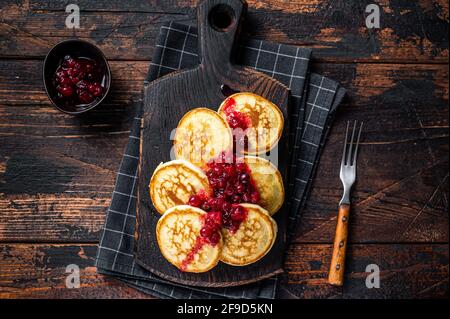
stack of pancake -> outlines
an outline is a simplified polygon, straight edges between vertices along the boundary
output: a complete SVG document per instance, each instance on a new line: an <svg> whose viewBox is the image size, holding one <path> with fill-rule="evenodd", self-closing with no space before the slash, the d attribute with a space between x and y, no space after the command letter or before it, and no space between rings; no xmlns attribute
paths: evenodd
<svg viewBox="0 0 450 319"><path fill-rule="evenodd" d="M181 270L188 272L205 272L214 267L219 261L234 266L245 266L257 261L267 254L275 241L277 233L277 224L271 216L281 208L284 200L284 188L282 178L278 170L271 162L259 156L271 150L277 145L282 133L284 122L282 113L276 105L261 97L251 93L237 93L225 99L216 112L207 108L196 108L185 114L179 122L174 138L174 145L171 156L176 160L160 164L155 170L149 184L151 200L156 210L162 215L158 222L156 232L158 244L163 255L169 262ZM245 166L250 175L252 184L258 193L249 203L242 200L232 203L233 207L239 206L240 211L245 211L245 217L239 221L237 228L222 227L220 215L217 219L217 225L210 226L211 222L210 213L194 205L189 205L191 196L201 196L207 198L218 196L209 178L210 163L224 158L224 154L231 154L232 163L238 162ZM218 228L215 240L198 240L203 238L205 225Z"/></svg>

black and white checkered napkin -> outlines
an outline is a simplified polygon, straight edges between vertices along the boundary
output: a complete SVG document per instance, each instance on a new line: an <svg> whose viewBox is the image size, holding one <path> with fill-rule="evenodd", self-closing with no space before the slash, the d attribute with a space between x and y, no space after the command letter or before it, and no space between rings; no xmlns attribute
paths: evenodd
<svg viewBox="0 0 450 319"><path fill-rule="evenodd" d="M310 49L247 39L240 42L236 63L252 67L275 78L290 88L292 98L290 119L291 127L289 139L290 176L287 196L290 225L295 225L307 195L307 191L311 183L327 133L331 124L334 112L345 94L345 89L341 88L338 83L317 74L309 74ZM137 169L139 157L140 117L143 102L137 104L137 115L134 119L128 144L121 162L111 203L107 213L105 225L99 245L96 263L99 273L111 275L144 292L163 298L275 298L278 280L277 276L250 285L224 288L206 288L185 286L168 281L154 275L141 267L134 262L134 234L136 218L136 189ZM144 83L144 91L150 81L176 70L193 67L198 64L197 47L197 29L190 26L171 22L162 26L156 45L156 49L147 78ZM287 233L292 234L294 226Z"/></svg>

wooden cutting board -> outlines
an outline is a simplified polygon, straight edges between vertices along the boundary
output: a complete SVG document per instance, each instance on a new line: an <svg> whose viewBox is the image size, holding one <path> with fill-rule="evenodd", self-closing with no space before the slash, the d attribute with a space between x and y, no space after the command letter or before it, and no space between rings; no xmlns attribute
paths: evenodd
<svg viewBox="0 0 450 319"><path fill-rule="evenodd" d="M199 4L197 11L199 35L198 39L200 64L192 69L175 72L153 81L146 89L141 134L141 158L139 170L135 258L137 263L160 277L183 284L199 286L221 287L239 285L260 280L281 272L284 252L286 221L287 213L284 207L274 215L279 230L275 244L267 255L256 263L242 267L234 267L221 263L208 272L199 274L182 272L165 260L161 253L157 243L155 231L160 214L155 210L151 202L148 184L155 169L159 163L169 161L172 146L171 131L176 128L179 121L184 114L193 108L206 107L217 110L220 104L226 97L222 89L224 85L236 91L255 93L271 101L281 108L285 121L285 128L278 147L279 155L279 168L286 186L287 155L288 99L290 93L284 85L266 75L249 68L232 64L232 60L235 36L247 5L239 0L205 0Z"/></svg>

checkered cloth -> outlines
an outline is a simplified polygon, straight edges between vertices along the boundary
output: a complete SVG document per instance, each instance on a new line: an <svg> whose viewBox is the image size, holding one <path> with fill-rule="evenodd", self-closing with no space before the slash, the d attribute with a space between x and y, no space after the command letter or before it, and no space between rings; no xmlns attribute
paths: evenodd
<svg viewBox="0 0 450 319"><path fill-rule="evenodd" d="M295 225L306 196L335 111L345 93L338 83L317 74L309 74L310 49L247 39L240 42L236 62L253 68L269 75L288 86L291 92L291 112L290 117L291 129L289 138L290 174L287 201L290 225ZM278 280L277 276L252 284L237 287L219 288L194 287L177 284L163 279L147 271L134 262L134 234L136 218L136 191L137 169L139 158L140 117L142 109L142 100L137 106L137 114L132 125L129 141L120 165L115 187L99 245L96 263L99 273L111 275L146 293L162 298L275 298ZM198 64L197 47L197 29L191 26L171 22L162 26L156 45L156 49L147 78L144 82L144 99L146 92L146 88L152 80L176 70L193 67ZM292 235L294 226L287 232Z"/></svg>

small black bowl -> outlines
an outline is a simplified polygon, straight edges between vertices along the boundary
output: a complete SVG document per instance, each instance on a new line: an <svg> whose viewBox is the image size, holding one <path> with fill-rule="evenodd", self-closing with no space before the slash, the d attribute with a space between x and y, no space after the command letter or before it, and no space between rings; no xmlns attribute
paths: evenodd
<svg viewBox="0 0 450 319"><path fill-rule="evenodd" d="M43 69L43 79L46 92L50 100L55 107L61 111L70 114L80 114L89 111L101 103L105 98L110 90L111 80L111 71L108 63L103 53L94 45L85 41L73 39L60 42L51 49L44 60ZM103 95L92 102L88 104L82 104L68 103L57 99L58 93L55 86L54 81L55 72L62 63L66 55L69 55L74 58L87 58L95 61L103 74L102 84L103 90Z"/></svg>

